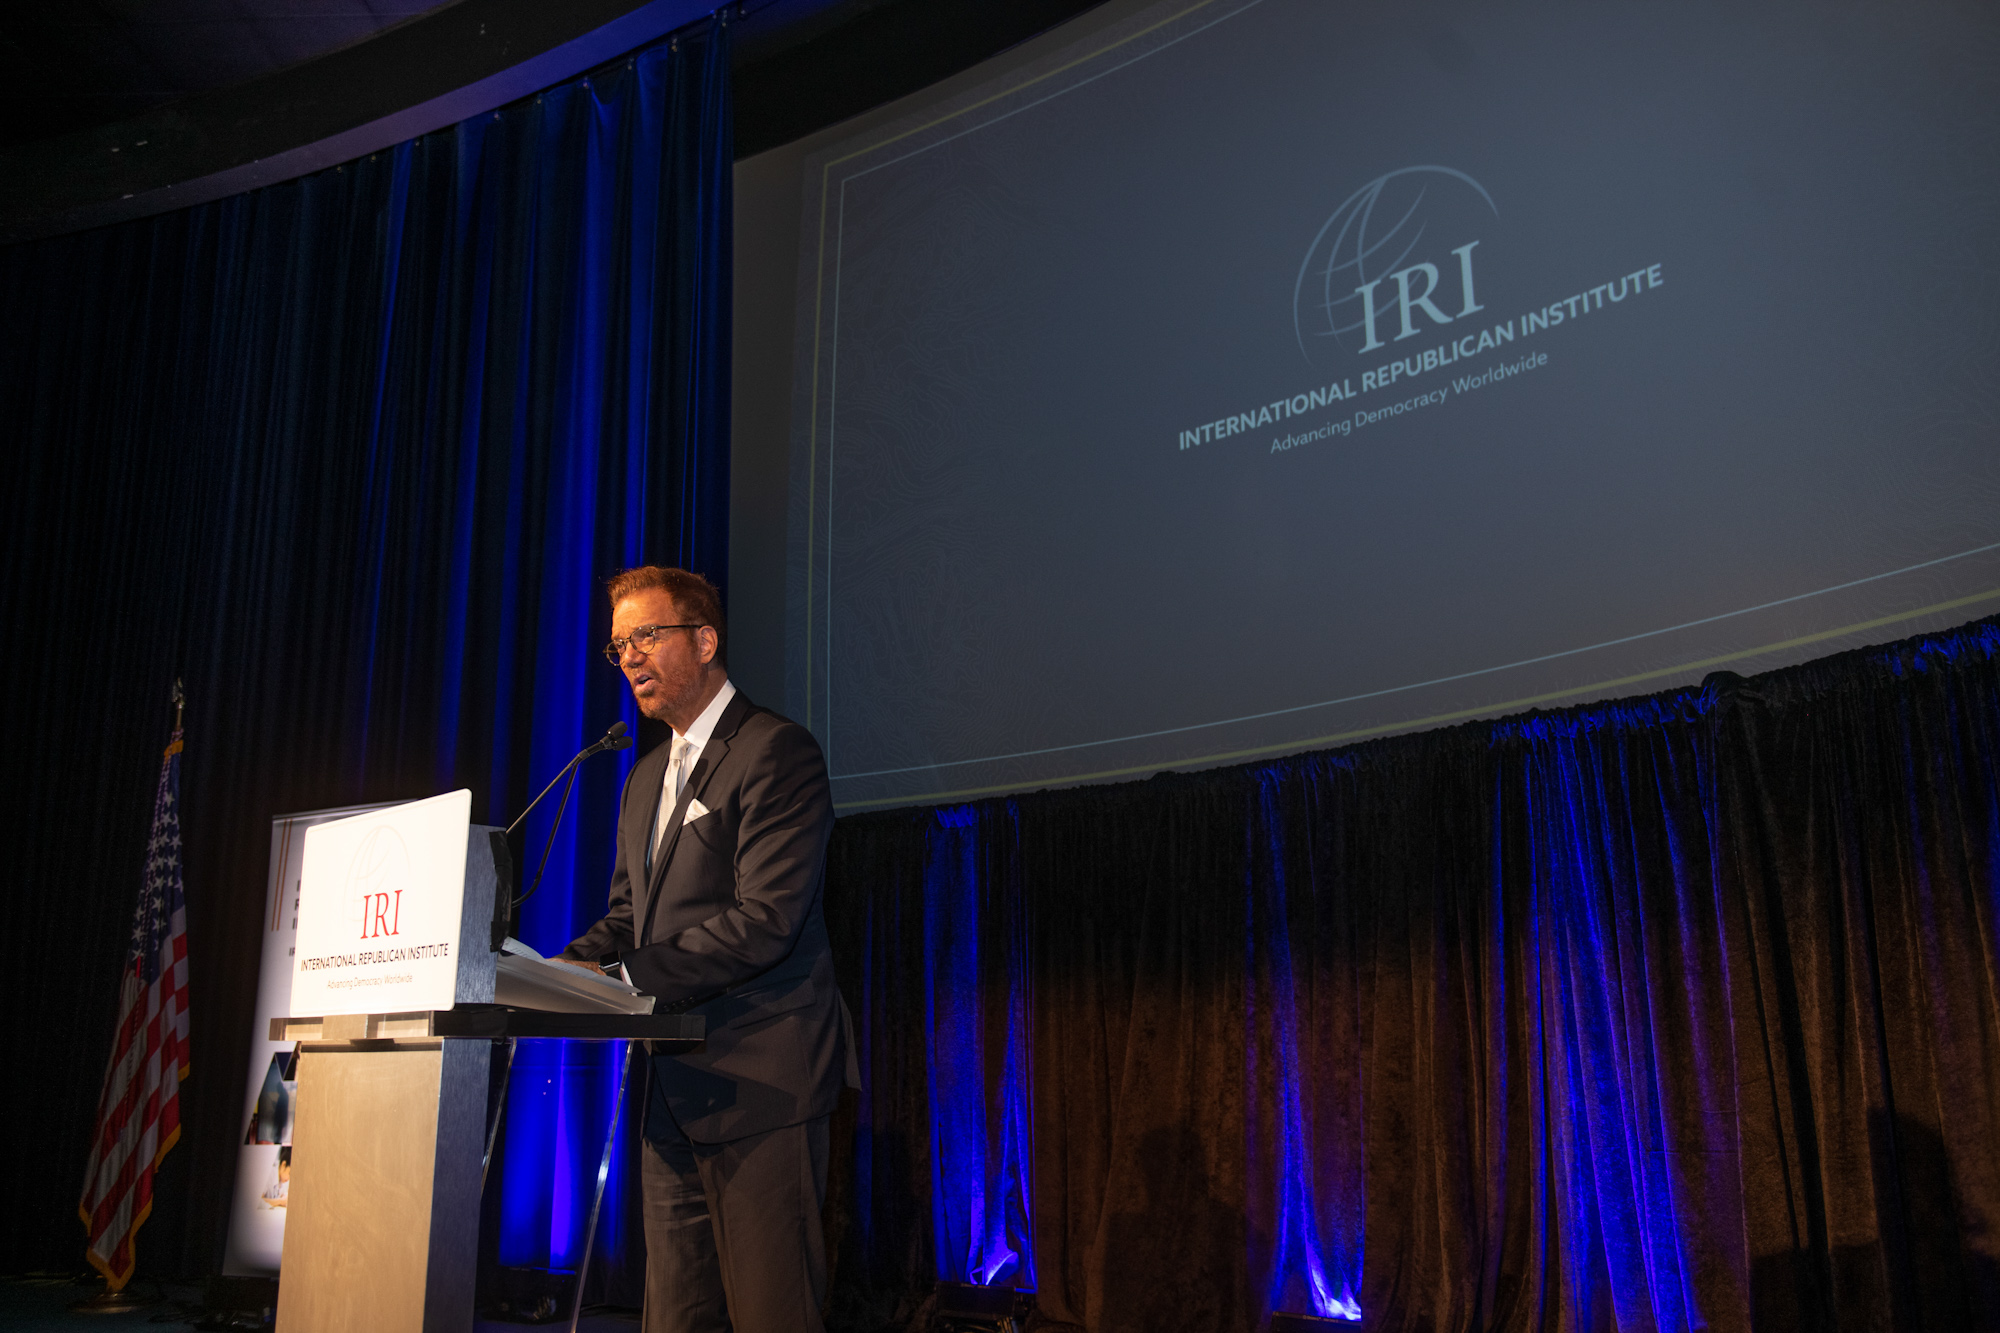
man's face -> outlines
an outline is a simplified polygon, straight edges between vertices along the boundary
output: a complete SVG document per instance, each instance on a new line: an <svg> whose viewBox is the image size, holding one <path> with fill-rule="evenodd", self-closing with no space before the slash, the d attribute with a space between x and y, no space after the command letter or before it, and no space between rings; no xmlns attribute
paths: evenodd
<svg viewBox="0 0 2000 1333"><path fill-rule="evenodd" d="M689 706L700 698L705 682L706 666L713 659L716 646L715 630L707 628L671 630L662 635L650 653L641 653L636 645L628 645L619 661L641 713L648 718L672 722L675 717L691 722ZM643 589L619 601L612 610L612 638L623 639L644 626L682 624L688 622L669 593L660 589Z"/></svg>

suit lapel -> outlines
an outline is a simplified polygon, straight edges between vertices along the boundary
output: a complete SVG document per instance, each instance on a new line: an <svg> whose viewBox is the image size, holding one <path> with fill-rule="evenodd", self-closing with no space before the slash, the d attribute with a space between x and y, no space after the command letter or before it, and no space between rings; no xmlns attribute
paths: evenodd
<svg viewBox="0 0 2000 1333"><path fill-rule="evenodd" d="M733 736L752 706L740 689L726 706L686 782L669 818L667 832L654 857L647 881L647 902L641 930L634 938L646 943L653 910L683 828L688 807L704 788L727 754ZM655 783L664 795L664 765ZM657 801L653 812L657 821Z"/></svg>

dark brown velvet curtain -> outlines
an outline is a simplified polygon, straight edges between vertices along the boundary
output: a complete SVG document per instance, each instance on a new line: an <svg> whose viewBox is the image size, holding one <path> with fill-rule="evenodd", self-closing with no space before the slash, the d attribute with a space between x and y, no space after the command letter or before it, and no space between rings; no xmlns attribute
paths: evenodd
<svg viewBox="0 0 2000 1333"><path fill-rule="evenodd" d="M833 1187L836 1323L856 1328L907 1322L940 1276L964 1280L958 1222L1028 1253L1004 1280L1035 1287L1042 1317L1099 1330L1257 1329L1274 1309L1323 1314L1351 1295L1366 1329L1962 1329L2000 1326L2000 660L2000 624L1987 623L1695 690L1387 740L1337 752L1119 786L842 819L835 836L828 901L846 991L862 1033L865 1081ZM1005 1153L1008 1051L1025 1051L1027 1149L1017 1170ZM1029 1237L978 1226L1010 1192L1021 1197ZM979 1079L942 1069L971 1032Z"/></svg>

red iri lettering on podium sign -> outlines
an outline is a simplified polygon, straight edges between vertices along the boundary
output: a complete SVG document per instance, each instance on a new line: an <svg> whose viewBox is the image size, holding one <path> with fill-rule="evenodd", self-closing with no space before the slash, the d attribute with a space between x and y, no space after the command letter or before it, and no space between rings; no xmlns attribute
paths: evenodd
<svg viewBox="0 0 2000 1333"><path fill-rule="evenodd" d="M362 928L360 938L365 939L399 935L401 889L391 893L374 893L362 895Z"/></svg>

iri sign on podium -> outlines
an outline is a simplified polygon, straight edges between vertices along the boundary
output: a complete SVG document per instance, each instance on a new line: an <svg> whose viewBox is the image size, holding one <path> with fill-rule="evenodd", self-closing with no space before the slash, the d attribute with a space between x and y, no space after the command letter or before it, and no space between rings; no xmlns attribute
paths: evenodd
<svg viewBox="0 0 2000 1333"><path fill-rule="evenodd" d="M296 1016L400 1012L450 1008L454 1004L464 893L471 794L460 791L314 826L306 832L289 1012Z"/></svg>

